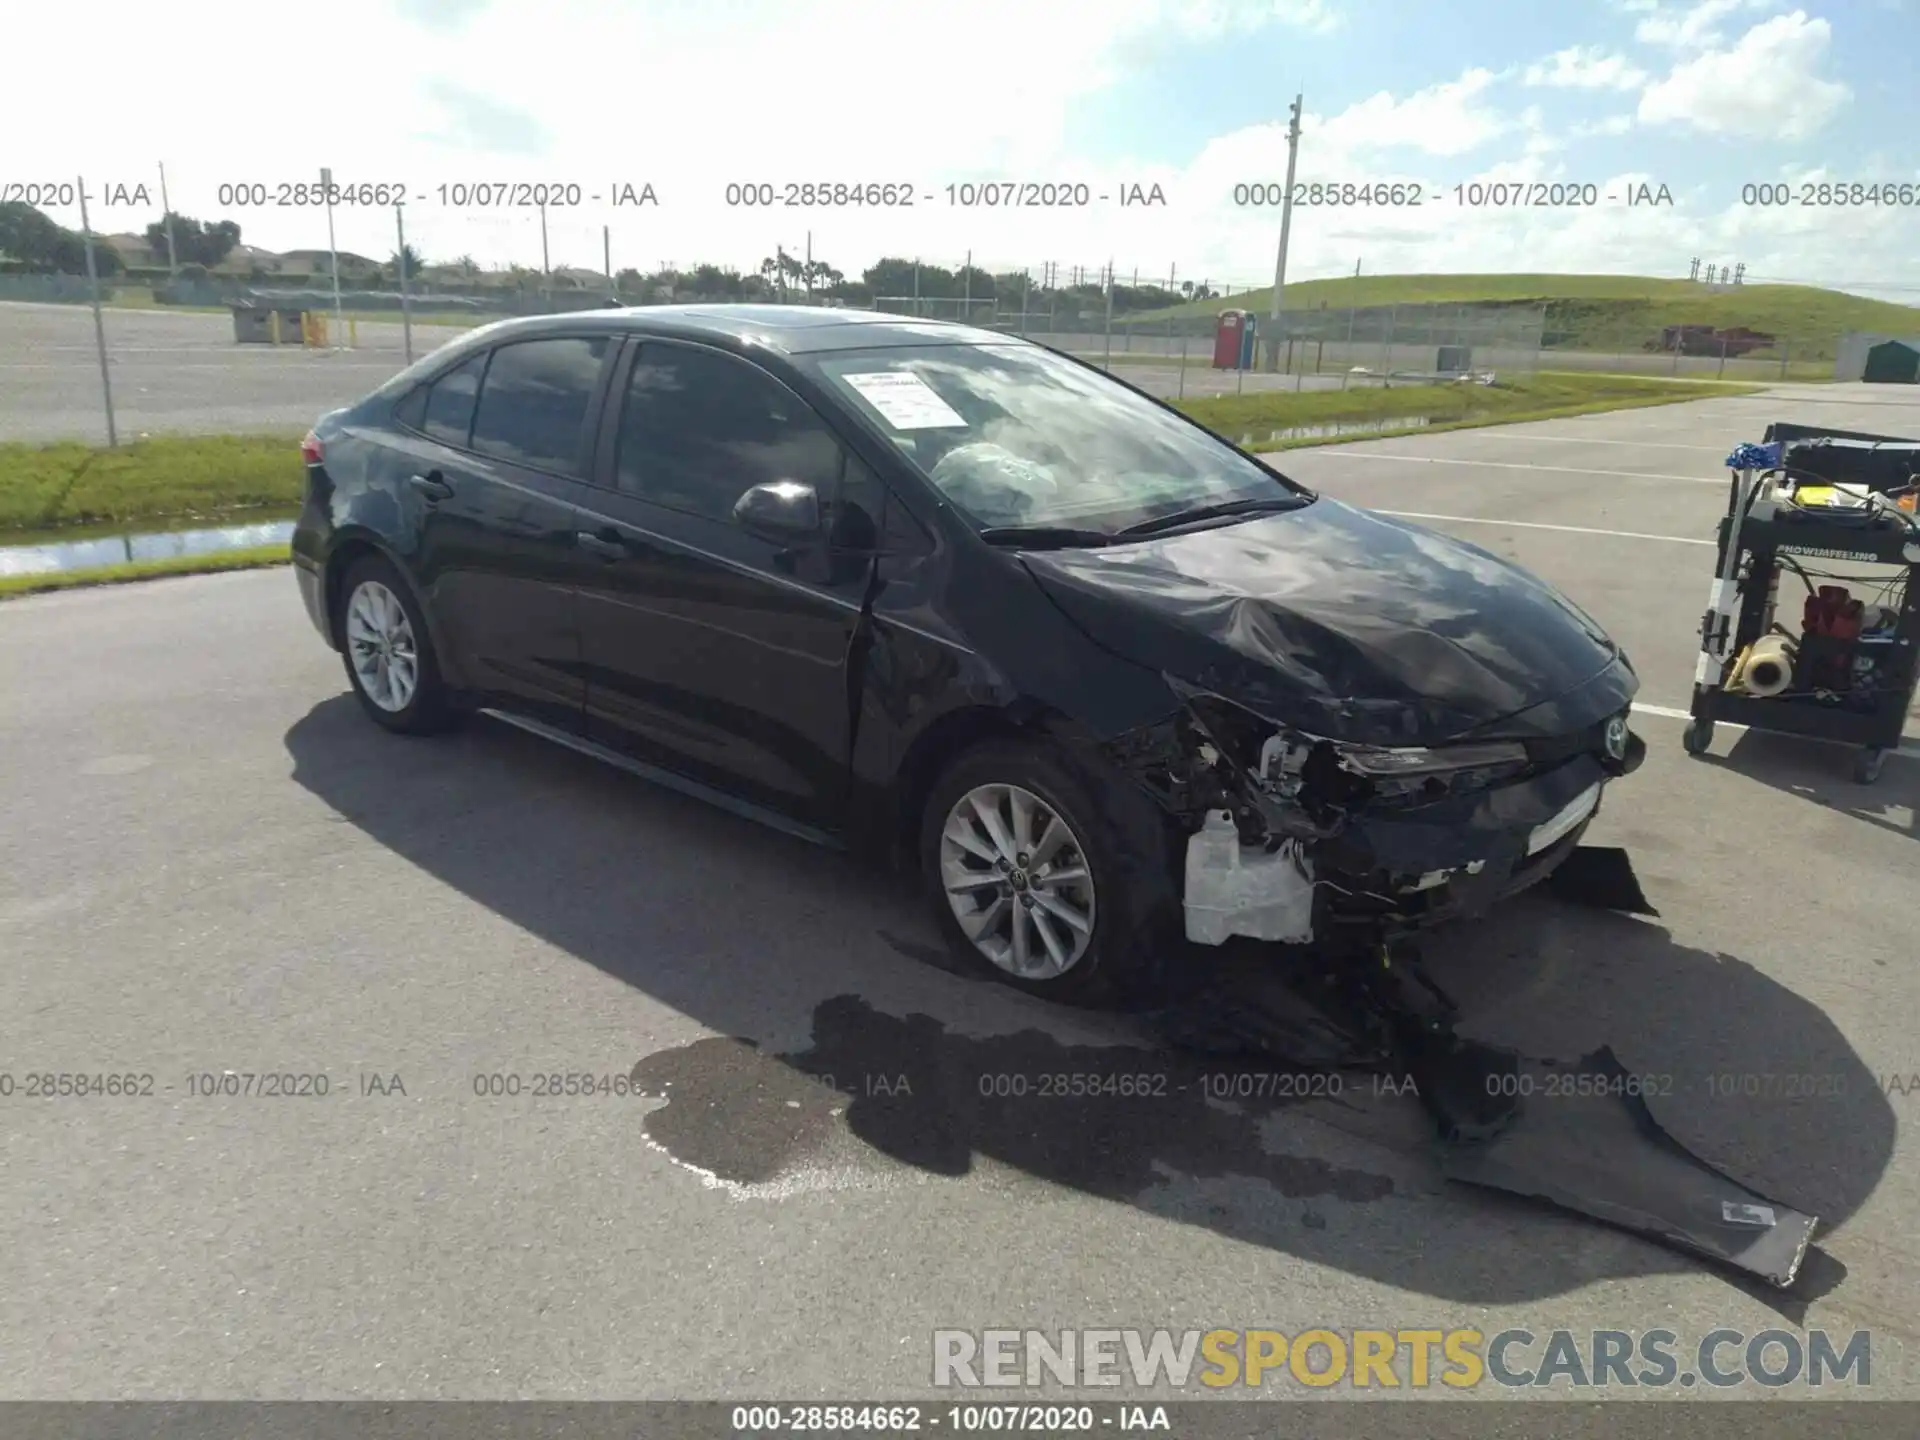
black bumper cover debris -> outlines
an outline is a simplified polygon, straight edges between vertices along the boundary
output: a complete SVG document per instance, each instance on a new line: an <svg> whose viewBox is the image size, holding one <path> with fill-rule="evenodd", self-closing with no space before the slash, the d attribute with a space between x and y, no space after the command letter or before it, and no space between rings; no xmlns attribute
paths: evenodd
<svg viewBox="0 0 1920 1440"><path fill-rule="evenodd" d="M1519 1090L1523 1096L1489 1134L1452 1145L1441 1157L1440 1169L1449 1179L1546 1200L1561 1207L1758 1276L1781 1288L1792 1285L1818 1221L1742 1186L1687 1150L1662 1129L1611 1050L1604 1047L1566 1066L1513 1056L1495 1056L1495 1074L1511 1069L1518 1083L1488 1088ZM1452 1092L1429 1089L1414 1069L1424 1099ZM1487 1130L1483 1116L1472 1115L1472 1130Z"/></svg>
<svg viewBox="0 0 1920 1440"><path fill-rule="evenodd" d="M1549 878L1546 888L1554 897L1574 903L1634 914L1658 916L1639 884L1624 849L1583 845L1575 848Z"/></svg>
<svg viewBox="0 0 1920 1440"><path fill-rule="evenodd" d="M1535 1198L1786 1287L1793 1285L1818 1220L1752 1191L1694 1155L1662 1128L1608 1047L1566 1065L1471 1041L1454 1032L1454 1002L1429 978L1403 940L1397 953L1376 940L1370 950L1356 940L1342 956L1318 946L1288 955L1270 950L1236 953L1211 983L1160 1017L1162 1033L1176 1047L1215 1056L1238 1055L1325 1069L1367 1069L1409 1077L1443 1140L1440 1173L1459 1182ZM1576 847L1559 873L1571 872L1564 898L1651 915L1624 851Z"/></svg>

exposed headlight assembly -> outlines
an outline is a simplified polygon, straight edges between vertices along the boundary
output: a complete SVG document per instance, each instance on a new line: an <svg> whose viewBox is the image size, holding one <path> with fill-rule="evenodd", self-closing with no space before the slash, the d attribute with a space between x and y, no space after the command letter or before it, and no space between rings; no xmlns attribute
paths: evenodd
<svg viewBox="0 0 1920 1440"><path fill-rule="evenodd" d="M1438 748L1381 748L1345 745L1334 742L1332 746L1342 763L1364 775L1375 778L1434 775L1473 769L1524 769L1529 760L1524 745L1508 742L1468 744Z"/></svg>
<svg viewBox="0 0 1920 1440"><path fill-rule="evenodd" d="M1530 764L1526 749L1519 743L1470 743L1439 747L1377 747L1330 741L1280 731L1269 737L1261 749L1261 775L1269 783L1296 785L1335 803L1348 804L1360 801L1393 804L1413 804L1486 788L1525 773Z"/></svg>

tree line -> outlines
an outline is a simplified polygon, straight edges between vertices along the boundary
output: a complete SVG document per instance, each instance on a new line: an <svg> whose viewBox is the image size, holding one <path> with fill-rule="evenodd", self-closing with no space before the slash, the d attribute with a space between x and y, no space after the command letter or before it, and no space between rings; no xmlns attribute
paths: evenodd
<svg viewBox="0 0 1920 1440"><path fill-rule="evenodd" d="M613 276L613 291L619 298L759 301L806 298L859 306L918 298L936 312L969 301L1007 311L1025 305L1036 311L1065 308L1082 313L1099 313L1110 300L1115 313L1136 312L1220 297L1203 283L1106 283L1098 270L993 273L970 264L950 269L910 258L883 257L852 278L824 259L802 259L780 250L751 271L707 262L644 273L627 267ZM62 226L30 204L0 203L0 272L86 274L85 236ZM206 221L172 212L147 226L143 235L158 266L195 280L226 261L241 242L241 226L232 220ZM515 264L486 271L469 257L435 265L410 246L391 254L375 276L355 278L356 286L373 281L397 284L403 272L417 281L432 268L434 287L507 285L520 290L538 290L553 280L536 269ZM96 270L103 278L121 277L128 268L117 250L96 235L93 247ZM246 277L258 284L275 278L255 265Z"/></svg>

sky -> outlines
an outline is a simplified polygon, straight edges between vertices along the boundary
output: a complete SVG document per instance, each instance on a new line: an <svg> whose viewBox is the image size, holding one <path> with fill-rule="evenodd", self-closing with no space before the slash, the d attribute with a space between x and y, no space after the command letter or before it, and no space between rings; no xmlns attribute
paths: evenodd
<svg viewBox="0 0 1920 1440"><path fill-rule="evenodd" d="M1746 267L1746 279L1814 283L1920 304L1920 131L1911 86L1920 40L1920 0L995 0L334 0L317 8L202 0L189 23L105 24L77 62L13 67L0 94L0 199L33 198L20 188L84 182L96 231L139 231L160 214L160 166L175 211L239 222L245 242L277 250L328 246L325 209L275 203L326 165L339 185L387 186L404 197L407 241L427 259L542 265L541 213L533 207L474 203L488 185L547 184L545 263L643 270L708 261L754 270L779 245L856 273L882 254L1040 274L1042 266L1244 287L1272 283L1280 215L1236 186L1278 186L1286 174L1288 105L1303 95L1298 185L1402 187L1372 203L1327 204L1296 191L1287 261L1289 280L1365 273L1580 272L1687 276L1691 260ZM913 205L730 205L727 187L889 183ZM396 248L392 208L340 204L332 216L337 247L385 260ZM1085 185L1084 205L967 205L948 185ZM43 5L7 22L15 55L71 53L71 20ZM1818 184L1910 186L1906 206L1822 204ZM47 213L77 228L78 207L54 203Z"/></svg>

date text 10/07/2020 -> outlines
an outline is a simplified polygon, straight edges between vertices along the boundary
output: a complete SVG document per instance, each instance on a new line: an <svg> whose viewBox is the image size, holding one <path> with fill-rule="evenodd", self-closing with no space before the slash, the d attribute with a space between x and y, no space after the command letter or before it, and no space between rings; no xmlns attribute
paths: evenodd
<svg viewBox="0 0 1920 1440"><path fill-rule="evenodd" d="M1675 199L1667 185L1618 181L1604 185L1591 182L1473 181L1445 187L1415 181L1297 182L1290 189L1281 182L1243 182L1232 187L1232 204L1244 208L1278 207L1287 203L1312 208L1370 207L1379 208L1411 208L1446 204L1473 209L1593 208L1602 205L1672 207Z"/></svg>
<svg viewBox="0 0 1920 1440"><path fill-rule="evenodd" d="M232 181L216 187L216 203L227 208L304 208L333 205L382 209L413 202L453 209L571 209L593 204L619 208L656 207L661 203L652 182L613 180L591 186L571 181L513 181L478 179L440 182L420 189L395 180L352 183Z"/></svg>
<svg viewBox="0 0 1920 1440"><path fill-rule="evenodd" d="M721 200L728 208L799 209L858 207L886 209L925 208L1085 209L1097 206L1166 208L1169 199L1158 183L995 180L951 183L937 188L906 181L742 181L725 184Z"/></svg>

